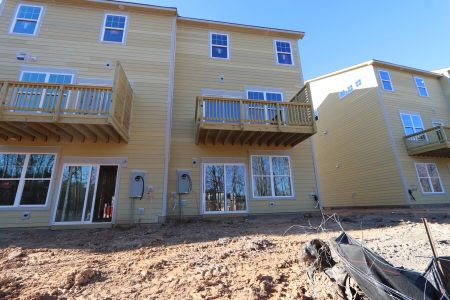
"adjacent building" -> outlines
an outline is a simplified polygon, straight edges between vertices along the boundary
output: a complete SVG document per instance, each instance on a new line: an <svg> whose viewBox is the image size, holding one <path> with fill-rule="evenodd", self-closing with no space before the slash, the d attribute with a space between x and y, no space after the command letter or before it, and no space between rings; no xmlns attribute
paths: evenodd
<svg viewBox="0 0 450 300"><path fill-rule="evenodd" d="M311 137L316 131L313 109L308 88L304 87L298 51L298 41L305 34L301 32L179 17L175 8L99 0L65 1L5 0L0 6L0 161L0 227L110 226L114 224L160 222L169 217L199 217L315 211L317 187Z"/></svg>
<svg viewBox="0 0 450 300"><path fill-rule="evenodd" d="M448 69L432 72L375 60L373 60L310 80L308 83L319 120L317 123L318 133L313 137L315 146L322 204L327 207L399 206L441 204L450 204L450 130L448 126L450 121L449 103L450 99L450 89Z"/></svg>

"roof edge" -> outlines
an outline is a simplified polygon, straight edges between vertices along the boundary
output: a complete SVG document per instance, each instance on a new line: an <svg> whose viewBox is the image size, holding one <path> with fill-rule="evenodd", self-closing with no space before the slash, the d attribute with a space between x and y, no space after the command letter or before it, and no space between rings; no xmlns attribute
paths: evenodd
<svg viewBox="0 0 450 300"><path fill-rule="evenodd" d="M345 68L329 73L316 77L306 81L305 84L320 80L337 75L350 71L367 66L371 65L378 66L395 69L401 71L409 71L420 74L439 78L443 76L443 75L434 72L406 66L401 65L383 61L374 59L367 61Z"/></svg>
<svg viewBox="0 0 450 300"><path fill-rule="evenodd" d="M115 0L83 0L87 2L106 4L113 5L115 5L113 4L133 7L144 8L148 9L164 11L171 12L175 13L176 15L178 14L177 9L176 7L170 7L160 6L148 4L137 3L125 1Z"/></svg>
<svg viewBox="0 0 450 300"><path fill-rule="evenodd" d="M280 33L285 35L289 35L298 39L302 39L305 35L305 32L285 29L274 28L268 27L258 26L243 24L228 22L209 20L205 19L185 17L179 16L178 19L183 22L203 24L210 24L222 26L233 27L247 29L251 30L271 32L276 33Z"/></svg>

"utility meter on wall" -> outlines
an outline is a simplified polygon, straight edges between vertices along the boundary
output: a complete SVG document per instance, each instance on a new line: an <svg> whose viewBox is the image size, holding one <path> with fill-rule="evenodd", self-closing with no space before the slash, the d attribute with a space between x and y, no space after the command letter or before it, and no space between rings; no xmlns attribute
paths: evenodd
<svg viewBox="0 0 450 300"><path fill-rule="evenodd" d="M189 194L192 190L192 182L191 177L192 173L191 170L177 170L177 193L180 194Z"/></svg>

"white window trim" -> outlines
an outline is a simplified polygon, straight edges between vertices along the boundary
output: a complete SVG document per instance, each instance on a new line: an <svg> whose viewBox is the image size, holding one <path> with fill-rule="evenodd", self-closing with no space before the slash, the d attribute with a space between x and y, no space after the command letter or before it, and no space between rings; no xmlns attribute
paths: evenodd
<svg viewBox="0 0 450 300"><path fill-rule="evenodd" d="M210 58L214 59L225 60L229 60L231 59L230 44L230 36L228 33L216 32L210 32L209 35L209 46ZM213 45L212 42L212 38L213 34L219 35L223 35L227 36L227 46L219 45ZM227 49L227 57L225 58L219 57L215 57L212 55L213 51L212 52L213 46L225 48Z"/></svg>
<svg viewBox="0 0 450 300"><path fill-rule="evenodd" d="M7 0L2 0L0 3L0 16L2 15L4 10L5 4Z"/></svg>
<svg viewBox="0 0 450 300"><path fill-rule="evenodd" d="M396 91L395 90L392 80L390 72L382 69L379 69L378 72L378 76L381 83L381 86L384 91L392 92ZM386 72L389 78L388 82L389 81L390 82L392 89L392 90L385 89L384 85L383 84L384 81L388 81L387 80L383 80L381 76L381 72Z"/></svg>
<svg viewBox="0 0 450 300"><path fill-rule="evenodd" d="M249 96L249 92L262 93L264 94L264 100L259 100L262 101L270 101L272 100L267 100L267 93L276 94L280 94L281 96L281 102L284 102L284 93L280 91L265 90L259 89L254 89L248 88L250 89L246 89L246 95L245 93L246 99L253 100L255 99L249 99L248 94Z"/></svg>
<svg viewBox="0 0 450 300"><path fill-rule="evenodd" d="M16 11L12 20L9 32L9 34L13 35L28 36L32 36L34 37L38 36L42 21L45 9L45 7L41 5L30 4L24 3L19 3L17 6ZM22 6L38 7L42 9L41 10L38 20L33 20L23 19L25 20L32 21L36 21L36 26L33 34L22 33L18 33L14 32L14 28L18 19L18 15L19 11ZM0 5L0 16L1 14L5 3L3 3L1 4ZM3 2L6 2L6 0L3 0Z"/></svg>
<svg viewBox="0 0 450 300"><path fill-rule="evenodd" d="M436 194L438 195L445 194L445 190L443 185L442 182L438 168L435 162L415 162L414 164L415 166L416 174L418 181L419 185L421 189L422 194L427 195L431 195ZM420 181L420 178L426 178L424 177L419 177L419 173L417 167L418 164L423 164L427 165L432 164L436 167L436 171L438 175L439 181L441 188L442 192L425 192ZM431 188L434 190L434 189L431 183L431 178L437 178L435 177L426 177L428 180Z"/></svg>
<svg viewBox="0 0 450 300"><path fill-rule="evenodd" d="M55 171L58 165L58 152L34 151L22 151L24 152L16 151L2 151L0 148L0 154L19 154L26 155L24 163L19 181L19 185L17 189L16 196L15 200L13 205L9 206L0 206L0 211L6 210L29 209L47 209L49 204L49 200L51 196L53 190ZM26 168L28 164L30 156L35 154L37 155L41 154L48 155L54 155L55 159L50 178L44 180L49 180L49 186L45 203L38 205L21 205L20 203L26 178ZM39 178L34 179L39 181Z"/></svg>
<svg viewBox="0 0 450 300"><path fill-rule="evenodd" d="M128 32L128 27L129 19L128 15L121 14L119 13L109 12L105 12L101 31L100 38L100 42L104 43L120 45L126 45L126 43ZM123 30L123 37L122 42L106 41L105 42L104 37L105 31L107 29ZM123 29L121 28L109 27L111 28L106 28L106 25L107 16L112 16L125 17L125 25Z"/></svg>
<svg viewBox="0 0 450 300"><path fill-rule="evenodd" d="M292 170L292 164L291 159L289 155L264 154L251 154L250 157L250 170L251 190L252 200L290 200L295 199L295 191L293 183ZM265 156L269 157L270 174L271 186L271 190L272 196L255 196L254 192L253 183L253 157L257 156ZM289 174L291 190L291 196L275 196L275 190L273 170L272 163L272 157L284 157L288 158L289 166ZM258 175L261 176L263 175Z"/></svg>
<svg viewBox="0 0 450 300"><path fill-rule="evenodd" d="M400 112L400 117L404 131L405 135L409 135L408 134L406 131L406 127L403 120L402 115L408 115L412 117L413 116L418 116L421 122L422 130L422 131L425 130L425 129L421 115L419 113L411 112L406 112L402 111L404 112ZM413 133L418 133L415 130L414 123L413 125L413 129L415 132ZM412 118L411 121L412 123ZM418 132L420 132L419 130Z"/></svg>
<svg viewBox="0 0 450 300"><path fill-rule="evenodd" d="M430 97L425 80L421 77L415 76L413 76L414 83L416 86L417 91L419 96L424 98L428 98ZM420 94L419 84L418 86L416 79L419 79L423 81L424 82L424 86L420 88L424 88L426 92L426 95L424 96Z"/></svg>
<svg viewBox="0 0 450 300"><path fill-rule="evenodd" d="M119 199L120 195L119 190L121 182L121 169L127 167L128 159L123 157L114 158L104 157L64 157L62 162L58 166L58 172L57 176L58 180L58 185L53 198L53 207L51 211L51 216L49 222L49 226L55 225L56 226L85 225L112 224L116 223ZM118 166L115 190L115 198L113 204L113 213L111 222L104 222L98 223L82 221L78 222L55 222L56 213L58 204L60 191L61 191L64 167L73 165L80 166Z"/></svg>
<svg viewBox="0 0 450 300"><path fill-rule="evenodd" d="M239 162L233 162L229 161L225 162L218 161L214 162L208 162L202 163L201 186L201 214L208 215L212 215L235 214L247 214L249 211L248 183L247 166L245 163ZM205 204L205 177L206 173L205 170L208 165L223 165L224 167L229 166L244 166L244 183L245 187L246 205L246 210L238 211L230 211L226 210L222 211L206 211ZM224 185L226 188L226 178L224 178ZM226 195L225 200L226 202Z"/></svg>
<svg viewBox="0 0 450 300"><path fill-rule="evenodd" d="M281 40L274 40L274 44L275 60L277 64L277 65L286 66L295 66L295 62L293 52L294 52L293 50L291 41ZM278 53L290 54L292 63L290 64L288 64L280 63L278 59ZM286 52L278 52L277 47L277 42L288 43L289 43L291 51L290 53Z"/></svg>

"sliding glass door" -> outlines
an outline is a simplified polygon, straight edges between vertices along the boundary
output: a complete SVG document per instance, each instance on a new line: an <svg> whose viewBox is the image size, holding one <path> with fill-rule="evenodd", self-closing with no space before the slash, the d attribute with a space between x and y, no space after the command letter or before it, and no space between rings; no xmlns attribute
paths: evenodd
<svg viewBox="0 0 450 300"><path fill-rule="evenodd" d="M60 185L54 222L57 223L85 223L108 222L112 221L114 198L115 196L118 166L90 165L77 165L64 165Z"/></svg>
<svg viewBox="0 0 450 300"><path fill-rule="evenodd" d="M247 211L246 181L245 166L244 164L204 164L204 171L203 182L204 190L203 197L204 213L212 213L243 212Z"/></svg>

